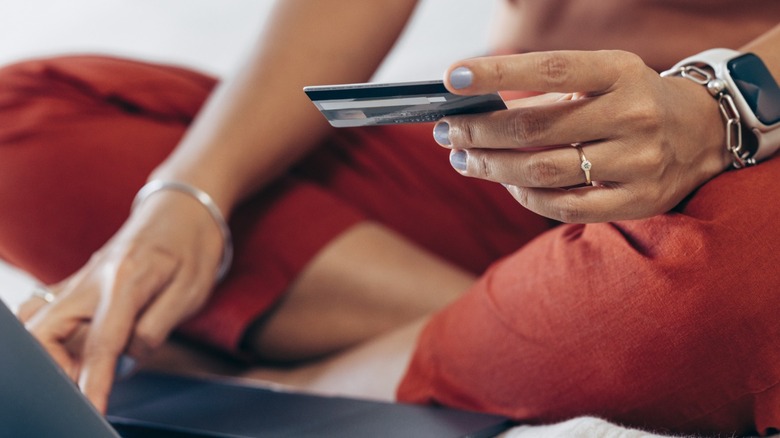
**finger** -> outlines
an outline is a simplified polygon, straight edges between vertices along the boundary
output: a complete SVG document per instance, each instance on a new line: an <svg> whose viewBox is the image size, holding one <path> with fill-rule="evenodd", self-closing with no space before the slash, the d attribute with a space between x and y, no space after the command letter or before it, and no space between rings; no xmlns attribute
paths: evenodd
<svg viewBox="0 0 780 438"><path fill-rule="evenodd" d="M78 361L74 359L71 351L68 347L68 340L76 334L77 334L84 324L84 318L78 314L59 314L55 316L42 317L41 312L33 316L25 325L28 331L35 337L54 360L73 381L76 381L78 377L79 367ZM52 318L57 318L57 324L50 324ZM57 311L51 312L47 307L47 310L50 315Z"/></svg>
<svg viewBox="0 0 780 438"><path fill-rule="evenodd" d="M562 51L536 52L513 55L473 58L459 62L451 66L445 74L445 84L450 91L457 94L480 94L508 90L519 90L543 92L573 92L602 93L608 91L617 81L629 66L644 65L638 57L627 52L606 50L604 51Z"/></svg>
<svg viewBox="0 0 780 438"><path fill-rule="evenodd" d="M509 109L531 107L555 103L565 101L569 101L573 99L575 93L552 93L536 94L519 98L510 99L507 94L503 93L501 95L504 100L506 105Z"/></svg>
<svg viewBox="0 0 780 438"><path fill-rule="evenodd" d="M609 138L618 132L613 121L604 117L611 107L610 99L585 99L570 101L562 101L540 106L527 106L477 115L452 116L441 119L434 127L434 137L440 144L460 148L510 148L533 147L598 141Z"/></svg>
<svg viewBox="0 0 780 438"><path fill-rule="evenodd" d="M590 186L572 189L552 189L509 186L508 190L519 203L534 212L543 216L566 223L592 223L619 220L625 220L643 217L641 207L634 193L619 185L607 185L596 187Z"/></svg>
<svg viewBox="0 0 780 438"><path fill-rule="evenodd" d="M29 321L31 317L47 304L46 302L38 298L32 297L21 304L18 308L16 312L17 317L23 324Z"/></svg>
<svg viewBox="0 0 780 438"><path fill-rule="evenodd" d="M155 270L155 266L166 262L165 258L151 260L139 268L136 264L123 265L114 277L95 312L91 326L86 336L79 385L82 390L100 412L105 412L108 396L112 386L118 358L123 352L132 333L137 315L165 285L170 280L172 268L170 266Z"/></svg>
<svg viewBox="0 0 780 438"><path fill-rule="evenodd" d="M72 323L80 323L90 319L96 305L95 300L87 299L87 293L83 290L75 290L66 288L56 293L56 299L47 305L41 305L27 320L25 324L31 331L42 338L56 340L64 343L74 334Z"/></svg>
<svg viewBox="0 0 780 438"><path fill-rule="evenodd" d="M62 289L62 283L50 286L46 286L39 284L35 285L29 298L18 307L16 314L18 319L24 323L25 323L36 313L45 306L54 302Z"/></svg>
<svg viewBox="0 0 780 438"><path fill-rule="evenodd" d="M614 154L615 143L597 143L581 146L582 156L574 146L563 146L537 151L473 149L465 150L456 149L451 152L450 159L453 168L463 175L504 184L540 188L557 188L570 187L585 184L589 175L591 181L610 182L622 182L636 176L637 170L629 164L636 158L632 154ZM586 160L588 170L587 175L584 166Z"/></svg>
<svg viewBox="0 0 780 438"><path fill-rule="evenodd" d="M179 272L176 280L167 287L164 293L159 294L145 310L138 320L126 350L128 355L135 358L142 358L161 346L179 323L195 314L205 303L213 281L210 277L197 275L193 277L184 272ZM211 272L205 269L199 272Z"/></svg>

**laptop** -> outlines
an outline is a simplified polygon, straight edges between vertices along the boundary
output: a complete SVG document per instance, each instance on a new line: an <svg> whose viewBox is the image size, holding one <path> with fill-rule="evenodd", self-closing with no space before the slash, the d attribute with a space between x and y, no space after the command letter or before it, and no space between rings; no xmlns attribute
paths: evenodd
<svg viewBox="0 0 780 438"><path fill-rule="evenodd" d="M199 378L144 372L116 383L110 399L108 413L105 417L99 414L2 301L0 299L0 438L37 438L60 437L89 438L121 438L292 437L462 437L492 437L511 427L512 423L503 417L439 407L381 402L341 397L330 397L276 390L242 383L236 380Z"/></svg>

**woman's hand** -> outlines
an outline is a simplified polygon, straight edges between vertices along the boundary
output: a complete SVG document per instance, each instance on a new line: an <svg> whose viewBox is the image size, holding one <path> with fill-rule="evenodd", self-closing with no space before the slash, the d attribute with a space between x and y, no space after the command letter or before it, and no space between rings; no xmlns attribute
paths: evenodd
<svg viewBox="0 0 780 438"><path fill-rule="evenodd" d="M20 306L18 315L32 333L71 377L78 382L82 390L100 411L104 413L119 357L124 354L135 360L142 360L163 343L175 326L198 311L207 299L212 288L222 249L221 234L213 219L198 202L184 194L172 191L156 193L139 205L117 234L78 272L51 288L56 297L50 305L35 296Z"/></svg>
<svg viewBox="0 0 780 438"><path fill-rule="evenodd" d="M662 78L635 55L620 51L577 52L559 51L471 59L457 63L448 70L445 83L456 94L479 94L500 91L540 92L545 94L508 102L509 110L486 114L443 118L434 128L434 136L441 145L452 149L451 163L461 174L504 184L517 201L532 211L560 221L581 223L643 218L668 211L699 186L728 167L731 161L725 147L725 128L716 102L703 87L683 78ZM594 184L585 186L587 176L582 164L586 160L592 164L588 173ZM582 153L572 146L580 145Z"/></svg>

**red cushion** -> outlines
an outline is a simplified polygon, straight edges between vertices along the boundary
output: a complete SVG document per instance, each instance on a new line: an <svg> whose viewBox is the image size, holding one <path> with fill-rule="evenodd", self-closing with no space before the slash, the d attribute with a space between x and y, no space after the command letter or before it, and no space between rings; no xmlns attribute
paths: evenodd
<svg viewBox="0 0 780 438"><path fill-rule="evenodd" d="M438 403L505 414L522 421L550 422L588 413L631 425L675 432L767 433L780 425L780 325L780 277L775 250L780 246L780 233L775 228L780 217L780 204L773 200L780 170L780 159L776 158L749 169L727 172L706 184L674 212L647 220L587 225L566 225L546 233L511 256L495 264L466 295L433 318L422 335L412 363L398 392L401 400Z"/></svg>

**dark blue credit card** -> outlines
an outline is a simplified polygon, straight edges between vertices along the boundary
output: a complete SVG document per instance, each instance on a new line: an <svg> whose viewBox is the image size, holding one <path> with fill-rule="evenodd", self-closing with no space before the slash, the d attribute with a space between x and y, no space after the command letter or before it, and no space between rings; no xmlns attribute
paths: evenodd
<svg viewBox="0 0 780 438"><path fill-rule="evenodd" d="M498 93L470 96L460 96L448 92L441 81L389 83L370 83L320 86L306 86L304 91L333 127L353 127L392 124L434 122L445 116L488 112L507 109Z"/></svg>

